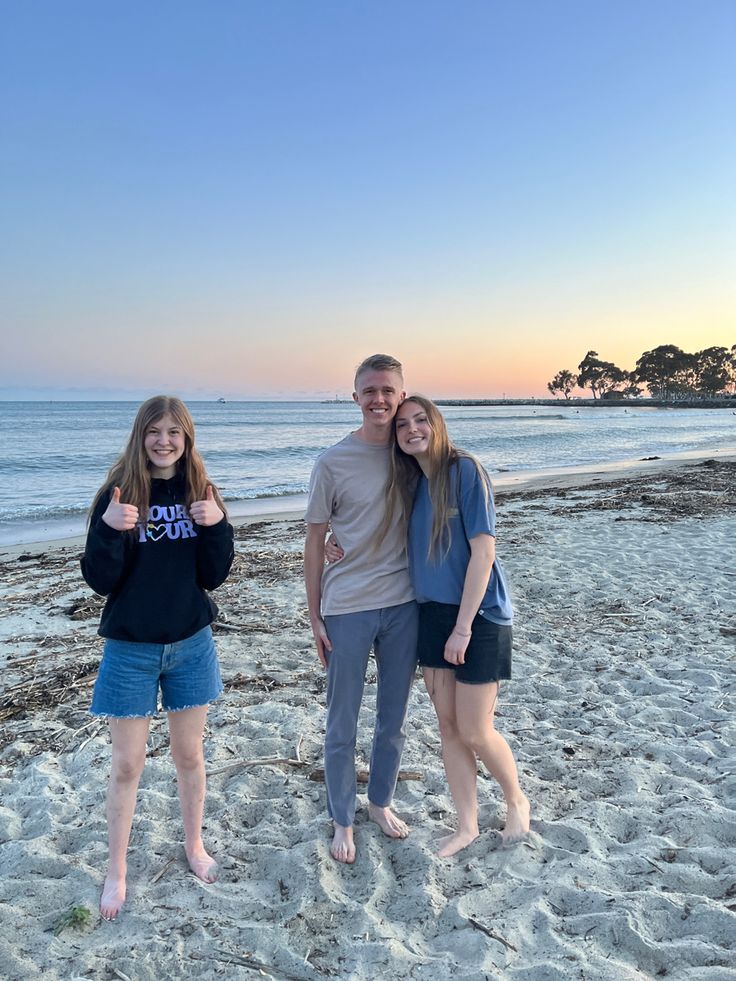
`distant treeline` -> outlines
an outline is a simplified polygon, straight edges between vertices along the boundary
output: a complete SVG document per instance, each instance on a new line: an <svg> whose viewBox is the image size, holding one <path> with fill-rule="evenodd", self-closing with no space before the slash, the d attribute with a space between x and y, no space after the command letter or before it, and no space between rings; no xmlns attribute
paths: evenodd
<svg viewBox="0 0 736 981"><path fill-rule="evenodd" d="M687 398L711 398L736 393L736 344L729 348L714 346L695 353L688 353L673 345L661 345L641 355L632 371L621 369L611 362L600 360L596 351L589 351L578 366L577 374L563 368L546 386L553 395L560 393L568 400L574 388L589 389L594 398L636 398L646 389L653 398L667 400Z"/></svg>

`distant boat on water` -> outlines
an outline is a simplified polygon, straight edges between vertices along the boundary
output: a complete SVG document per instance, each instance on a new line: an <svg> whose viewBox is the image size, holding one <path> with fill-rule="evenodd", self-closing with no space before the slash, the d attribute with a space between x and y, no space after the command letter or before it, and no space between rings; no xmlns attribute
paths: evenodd
<svg viewBox="0 0 736 981"><path fill-rule="evenodd" d="M226 399L223 397L218 397L216 401L219 403L226 403Z"/></svg>

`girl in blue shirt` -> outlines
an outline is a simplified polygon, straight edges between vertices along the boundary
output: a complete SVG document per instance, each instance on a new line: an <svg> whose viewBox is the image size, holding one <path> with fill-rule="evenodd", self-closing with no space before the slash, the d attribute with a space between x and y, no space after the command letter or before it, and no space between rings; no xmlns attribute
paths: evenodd
<svg viewBox="0 0 736 981"><path fill-rule="evenodd" d="M478 838L477 803L477 758L483 762L502 787L507 807L504 842L517 841L529 831L530 804L520 789L515 761L507 741L494 729L494 713L500 680L511 676L511 606L501 566L495 555L495 516L490 479L476 459L451 444L443 415L431 401L421 396L409 396L400 407L395 418L395 440L387 513L400 509L407 520L410 572L420 610L418 654L426 686L438 717L445 770L458 817L457 831L439 841L439 856L448 857Z"/></svg>

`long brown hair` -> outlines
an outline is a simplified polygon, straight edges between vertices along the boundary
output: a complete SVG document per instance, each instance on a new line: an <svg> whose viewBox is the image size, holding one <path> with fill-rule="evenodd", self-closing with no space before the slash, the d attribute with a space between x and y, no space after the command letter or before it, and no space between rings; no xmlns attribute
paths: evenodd
<svg viewBox="0 0 736 981"><path fill-rule="evenodd" d="M451 544L450 512L456 503L449 500L452 484L450 470L461 458L469 458L474 464L480 477L487 503L491 492L490 478L478 460L471 454L455 446L450 440L444 416L431 400L421 395L409 395L402 404L413 403L425 412L431 433L428 450L429 466L428 484L433 516L428 558L448 552ZM401 450L396 439L396 416L393 422L393 440L390 471L387 487L386 515L379 533L379 539L386 534L393 515L398 509L405 529L408 524L417 483L422 472L417 460Z"/></svg>
<svg viewBox="0 0 736 981"><path fill-rule="evenodd" d="M177 464L178 472L184 474L186 506L190 506L193 502L205 499L207 487L212 486L216 502L227 516L227 511L218 490L208 478L204 462L195 446L195 429L193 420L185 404L175 396L157 395L144 402L138 410L126 447L108 472L106 480L96 495L89 512L89 519L104 495L117 485L121 489L121 502L134 505L138 508L140 520L145 521L149 510L151 483L150 465L144 443L148 430L166 414L170 414L184 434L185 450Z"/></svg>

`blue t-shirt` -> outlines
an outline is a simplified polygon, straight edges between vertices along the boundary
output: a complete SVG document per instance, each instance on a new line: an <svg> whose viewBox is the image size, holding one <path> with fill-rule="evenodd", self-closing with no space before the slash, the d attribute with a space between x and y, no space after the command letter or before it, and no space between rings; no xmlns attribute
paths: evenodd
<svg viewBox="0 0 736 981"><path fill-rule="evenodd" d="M408 545L410 577L419 603L431 601L459 605L461 601L465 577L471 553L469 539L484 533L495 538L495 510L491 491L486 501L483 482L472 459L461 457L450 469L450 517L451 543L449 551L445 553L443 544L430 559L428 552L431 536L433 512L426 476L420 476L409 523ZM501 625L512 624L513 613L502 567L497 557L479 611L488 620Z"/></svg>

